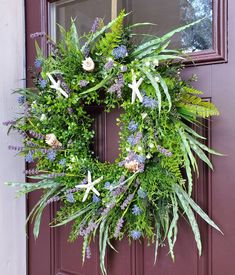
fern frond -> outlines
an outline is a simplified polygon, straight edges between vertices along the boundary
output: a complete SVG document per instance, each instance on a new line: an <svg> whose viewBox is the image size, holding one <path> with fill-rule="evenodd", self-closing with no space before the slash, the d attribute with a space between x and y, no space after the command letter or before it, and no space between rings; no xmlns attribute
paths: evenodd
<svg viewBox="0 0 235 275"><path fill-rule="evenodd" d="M197 94L200 95L198 94L203 94L203 92L199 90L192 87L185 86L184 89L185 92L192 94Z"/></svg>
<svg viewBox="0 0 235 275"><path fill-rule="evenodd" d="M111 32L106 32L104 36L98 41L96 45L96 49L103 54L109 55L112 51L115 48L121 43L123 32L124 34L123 26L123 22L125 15L124 9L119 15L115 23L111 26L110 31Z"/></svg>
<svg viewBox="0 0 235 275"><path fill-rule="evenodd" d="M207 118L211 116L218 115L219 115L219 112L213 103L206 101L205 101L201 98L197 96L188 94L184 94L181 98L180 103L179 101L176 105L178 108L179 113L184 113L182 114L188 113L192 115L192 116L196 116L204 118Z"/></svg>

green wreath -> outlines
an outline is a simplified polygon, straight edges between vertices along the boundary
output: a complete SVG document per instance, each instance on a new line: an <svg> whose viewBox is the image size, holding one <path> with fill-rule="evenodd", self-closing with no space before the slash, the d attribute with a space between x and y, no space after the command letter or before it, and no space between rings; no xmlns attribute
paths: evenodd
<svg viewBox="0 0 235 275"><path fill-rule="evenodd" d="M170 255L174 258L173 248L177 237L177 223L180 211L184 213L192 228L200 255L201 243L199 229L192 209L209 224L218 230L217 226L191 198L193 183L193 173L198 174L197 157L213 168L207 153L218 154L204 144L204 138L191 128L189 124L200 125L203 119L219 114L215 105L198 97L202 93L191 86L194 77L186 81L181 78L182 62L174 62L184 60L180 51L168 49L169 41L174 34L185 30L197 22L176 29L159 38L154 36L137 45L133 44L133 29L147 23L125 26L123 22L126 13L121 12L118 17L106 26L100 18L96 19L89 33L79 37L73 20L69 32L60 27L62 39L56 44L44 33L33 34L31 38L46 37L50 50L49 57L44 56L36 42L37 57L35 61L35 68L31 70L35 88L21 89L15 91L20 95L18 99L22 112L16 119L3 123L22 134L24 146L9 146L9 150L18 150L20 155L24 155L27 163L36 162L36 168L24 171L29 178L38 179L37 183L6 183L12 186L20 187L20 195L39 189L44 189L42 197L28 217L34 222L34 237L38 237L42 211L47 205L56 201L61 201L61 206L51 226L61 226L73 221L73 225L70 237L71 242L81 235L84 239L82 253L83 261L90 256L89 245L95 235L99 233L100 265L103 274L106 274L104 262L106 248L112 238L120 240L126 235L131 239L136 240L142 237L156 243L156 250L167 239ZM87 107L91 104L103 105L107 113L117 107L123 110L118 121L120 128L120 155L114 163L100 162L90 148L95 134L92 130L93 118L88 114Z"/></svg>

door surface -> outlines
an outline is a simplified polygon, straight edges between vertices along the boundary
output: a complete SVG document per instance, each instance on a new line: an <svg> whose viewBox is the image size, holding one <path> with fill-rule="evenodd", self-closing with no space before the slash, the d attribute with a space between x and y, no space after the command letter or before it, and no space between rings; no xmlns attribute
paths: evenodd
<svg viewBox="0 0 235 275"><path fill-rule="evenodd" d="M184 75L198 74L198 82L194 85L205 92L204 98L216 104L222 115L208 122L201 131L207 136L209 145L226 154L226 157L213 158L214 172L210 172L204 164L200 166L201 173L199 179L195 180L195 188L194 197L201 206L223 230L224 236L214 231L199 219L199 224L201 229L203 245L203 255L199 259L193 236L186 221L182 217L180 225L178 240L175 251L176 259L175 264L170 259L167 246L160 249L157 264L153 266L154 247L149 246L144 242L135 242L130 246L126 240L114 244L119 253L109 250L106 259L107 269L109 275L204 275L235 275L234 257L235 247L235 221L234 217L235 207L235 148L234 144L235 134L234 120L235 114L235 92L234 88L235 64L235 33L233 29L235 22L235 1L228 0L228 10L226 0L214 0L213 5L213 12L211 44L205 50L196 52L192 54L196 61L196 65L187 67ZM82 266L81 261L81 239L72 244L67 243L69 226L57 229L50 229L48 225L53 217L57 205L52 205L44 212L40 237L36 242L33 238L31 224L29 228L28 255L28 275L100 275L99 266L98 244L94 243L92 249L92 258ZM113 161L118 153L118 129L116 125L116 119L119 114L118 109L108 114L103 113L101 108L95 107L92 112L95 118L96 140L96 146L100 156L104 160ZM45 0L26 0L26 30L27 52L27 67L32 66L35 57L34 42L29 38L30 34L39 31L49 31L49 27L53 35L53 30L48 18L48 8L50 3ZM28 196L28 210L30 210L39 198L40 193L33 193ZM81 1L90 7L95 16L100 15L96 13L96 1ZM104 7L112 9L111 5L117 1L105 0L99 1ZM149 11L145 10L143 6L136 7L136 13L147 15ZM157 10L162 1L155 0L151 8ZM41 45L46 53L46 43L42 40ZM168 10L174 5L173 1L169 1ZM126 1L130 7L135 2ZM137 1L141 4L148 1ZM79 14L83 14L83 10L79 10ZM227 55L227 44L229 50Z"/></svg>

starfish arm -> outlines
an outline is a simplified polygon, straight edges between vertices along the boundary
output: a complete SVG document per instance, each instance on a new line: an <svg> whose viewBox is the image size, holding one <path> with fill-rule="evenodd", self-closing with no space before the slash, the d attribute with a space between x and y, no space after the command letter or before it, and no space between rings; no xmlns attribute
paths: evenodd
<svg viewBox="0 0 235 275"><path fill-rule="evenodd" d="M139 88L143 81L143 78L140 78L137 83L137 87Z"/></svg>
<svg viewBox="0 0 235 275"><path fill-rule="evenodd" d="M94 181L93 182L93 186L103 180L103 176L99 178Z"/></svg>
<svg viewBox="0 0 235 275"><path fill-rule="evenodd" d="M77 185L74 187L79 188L85 189L88 188L88 185Z"/></svg>
<svg viewBox="0 0 235 275"><path fill-rule="evenodd" d="M56 83L54 79L50 73L46 73L46 74L52 83L55 84Z"/></svg>
<svg viewBox="0 0 235 275"><path fill-rule="evenodd" d="M136 89L135 93L139 99L141 103L143 100L143 98L139 90L140 89Z"/></svg>
<svg viewBox="0 0 235 275"><path fill-rule="evenodd" d="M90 184L92 182L91 173L88 169L88 177L87 175L88 184Z"/></svg>
<svg viewBox="0 0 235 275"><path fill-rule="evenodd" d="M83 198L82 202L85 202L89 194L90 188L88 188L85 193Z"/></svg>
<svg viewBox="0 0 235 275"><path fill-rule="evenodd" d="M68 98L68 94L60 87L59 86L58 90L64 97Z"/></svg>
<svg viewBox="0 0 235 275"><path fill-rule="evenodd" d="M132 105L135 101L136 97L136 93L134 89L132 91Z"/></svg>
<svg viewBox="0 0 235 275"><path fill-rule="evenodd" d="M98 196L100 196L100 194L98 190L94 187L93 186L92 191Z"/></svg>

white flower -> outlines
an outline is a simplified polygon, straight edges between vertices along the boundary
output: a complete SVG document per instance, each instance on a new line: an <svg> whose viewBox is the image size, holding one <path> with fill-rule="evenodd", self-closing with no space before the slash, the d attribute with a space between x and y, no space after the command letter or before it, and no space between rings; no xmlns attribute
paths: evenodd
<svg viewBox="0 0 235 275"><path fill-rule="evenodd" d="M152 143L150 143L149 146L150 148L154 148L154 144Z"/></svg>
<svg viewBox="0 0 235 275"><path fill-rule="evenodd" d="M158 59L154 59L153 62L153 63L155 66L159 66L159 60Z"/></svg>
<svg viewBox="0 0 235 275"><path fill-rule="evenodd" d="M147 154L146 157L148 159L150 159L152 157L151 154Z"/></svg>
<svg viewBox="0 0 235 275"><path fill-rule="evenodd" d="M142 146L139 146L137 147L138 151L142 151L143 150Z"/></svg>
<svg viewBox="0 0 235 275"><path fill-rule="evenodd" d="M149 62L151 61L146 61L145 64L145 66L149 67L151 63Z"/></svg>
<svg viewBox="0 0 235 275"><path fill-rule="evenodd" d="M159 77L156 76L155 78L156 82L160 82L160 81Z"/></svg>
<svg viewBox="0 0 235 275"><path fill-rule="evenodd" d="M45 121L47 118L45 114L42 114L40 118L40 121Z"/></svg>
<svg viewBox="0 0 235 275"><path fill-rule="evenodd" d="M94 70L95 66L94 62L93 62L92 58L89 57L87 58L82 62L82 66L85 71L90 72Z"/></svg>
<svg viewBox="0 0 235 275"><path fill-rule="evenodd" d="M142 119L145 119L147 117L147 113L142 113L141 117L142 115Z"/></svg>

